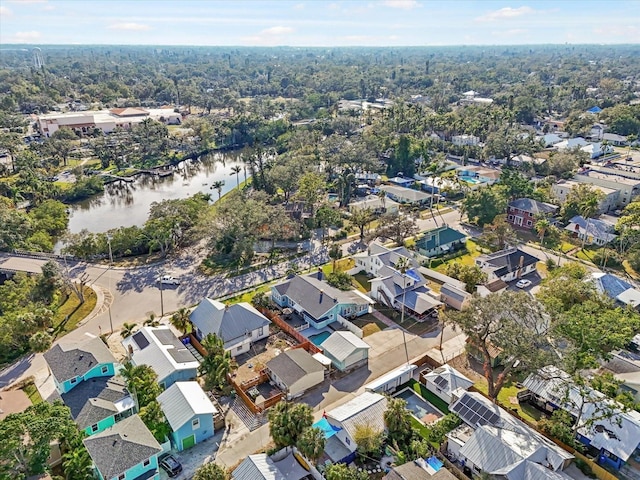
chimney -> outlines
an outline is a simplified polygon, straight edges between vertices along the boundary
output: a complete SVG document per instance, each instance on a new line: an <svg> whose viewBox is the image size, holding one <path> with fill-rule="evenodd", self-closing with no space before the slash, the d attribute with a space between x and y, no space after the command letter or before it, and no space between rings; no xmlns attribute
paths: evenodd
<svg viewBox="0 0 640 480"><path fill-rule="evenodd" d="M323 273L321 268L319 266L318 268L317 275L317 279L320 280L324 279L323 278Z"/></svg>
<svg viewBox="0 0 640 480"><path fill-rule="evenodd" d="M319 302L322 303L324 291L321 289L320 291Z"/></svg>

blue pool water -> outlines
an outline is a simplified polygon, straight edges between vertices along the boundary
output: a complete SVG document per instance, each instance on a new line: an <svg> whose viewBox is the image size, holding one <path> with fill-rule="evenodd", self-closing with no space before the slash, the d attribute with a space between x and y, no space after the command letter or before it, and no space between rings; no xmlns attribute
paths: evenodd
<svg viewBox="0 0 640 480"><path fill-rule="evenodd" d="M437 457L433 456L428 458L427 457L426 461L436 472L440 470L441 467L442 469L443 464Z"/></svg>
<svg viewBox="0 0 640 480"><path fill-rule="evenodd" d="M467 183L473 184L477 184L481 183L481 181L475 178L466 176L460 176L459 178L463 181Z"/></svg>
<svg viewBox="0 0 640 480"><path fill-rule="evenodd" d="M323 342L332 334L329 332L323 332L309 337L309 340L317 346L320 346L322 342Z"/></svg>

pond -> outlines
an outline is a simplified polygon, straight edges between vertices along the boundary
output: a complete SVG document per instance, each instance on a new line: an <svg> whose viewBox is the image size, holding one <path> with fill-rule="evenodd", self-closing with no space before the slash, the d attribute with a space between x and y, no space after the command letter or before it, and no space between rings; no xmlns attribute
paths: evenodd
<svg viewBox="0 0 640 480"><path fill-rule="evenodd" d="M182 199L193 195L198 192L211 194L212 202L218 201L218 192L211 185L218 180L226 182L221 191L222 196L237 186L237 180L243 182L248 172L244 170L245 165L240 159L241 152L217 153L205 155L196 160L189 160L181 162L174 167L174 174L166 177L160 177L148 175L138 175L132 183L117 182L106 185L104 193L68 206L70 211L69 228L70 233L77 233L84 229L94 233L104 232L117 227L142 226L147 219L151 203L168 199ZM235 165L243 168L237 179L231 170Z"/></svg>

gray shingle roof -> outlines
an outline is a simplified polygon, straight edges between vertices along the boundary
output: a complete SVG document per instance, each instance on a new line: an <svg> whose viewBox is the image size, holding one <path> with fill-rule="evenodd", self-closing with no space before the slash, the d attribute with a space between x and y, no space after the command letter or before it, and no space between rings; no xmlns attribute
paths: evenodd
<svg viewBox="0 0 640 480"><path fill-rule="evenodd" d="M533 199L527 198L521 198L513 201L508 204L509 207L515 208L523 211L530 212L534 214L550 214L555 212L559 207L555 205L543 202L540 202Z"/></svg>
<svg viewBox="0 0 640 480"><path fill-rule="evenodd" d="M226 347L233 346L235 340L244 337L247 333L262 327L268 326L271 322L262 314L249 304L245 302L226 306L221 302L205 297L191 314L190 319L193 325L197 327L205 337L209 333L215 334L223 340Z"/></svg>
<svg viewBox="0 0 640 480"><path fill-rule="evenodd" d="M321 319L333 308L338 304L353 304L360 305L374 303L355 291L343 291L333 287L323 280L318 278L318 273L313 273L308 275L298 275L283 283L274 287L281 295L285 295L299 305L304 311L317 320Z"/></svg>
<svg viewBox="0 0 640 480"><path fill-rule="evenodd" d="M100 338L96 337L74 347L57 344L43 355L56 380L60 383L75 377L84 375L98 364L109 363L118 363L108 348Z"/></svg>
<svg viewBox="0 0 640 480"><path fill-rule="evenodd" d="M177 382L159 395L158 400L164 414L172 429L176 431L186 423L198 415L210 414L211 415L215 414L217 410L200 386L195 380L188 382Z"/></svg>
<svg viewBox="0 0 640 480"><path fill-rule="evenodd" d="M329 354L338 361L343 361L355 351L359 349L369 349L370 346L351 332L337 331L331 334L322 344L322 348L324 352Z"/></svg>
<svg viewBox="0 0 640 480"><path fill-rule="evenodd" d="M324 367L305 350L301 348L285 351L270 360L266 363L266 367L274 373L285 385L290 386L301 379L308 374L316 372L323 371Z"/></svg>
<svg viewBox="0 0 640 480"><path fill-rule="evenodd" d="M123 420L106 430L83 440L84 445L96 466L104 478L110 479L119 475L138 464L162 451L160 446L138 415L134 415Z"/></svg>
<svg viewBox="0 0 640 480"><path fill-rule="evenodd" d="M70 409L73 418L80 429L84 429L118 412L118 407L114 404L130 396L126 388L125 380L121 377L103 378L95 378L82 382L70 391L62 395L62 400Z"/></svg>
<svg viewBox="0 0 640 480"><path fill-rule="evenodd" d="M501 277L509 273L517 271L520 267L521 259L523 268L537 263L540 259L518 248L511 248L499 251L492 254L482 255L476 259L478 261L488 263L493 268L493 272L496 276Z"/></svg>

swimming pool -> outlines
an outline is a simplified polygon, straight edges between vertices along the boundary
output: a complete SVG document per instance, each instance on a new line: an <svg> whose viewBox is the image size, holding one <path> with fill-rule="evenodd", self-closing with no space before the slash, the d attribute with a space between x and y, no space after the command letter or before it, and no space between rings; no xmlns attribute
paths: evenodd
<svg viewBox="0 0 640 480"><path fill-rule="evenodd" d="M470 184L478 184L482 183L481 181L476 178L473 177L463 176L458 177L463 181Z"/></svg>
<svg viewBox="0 0 640 480"><path fill-rule="evenodd" d="M432 405L415 392L408 387L400 392L394 397L401 398L407 402L406 407L413 415L415 417L423 423L428 424L433 423L443 417L442 413Z"/></svg>
<svg viewBox="0 0 640 480"><path fill-rule="evenodd" d="M320 333L309 337L309 340L317 346L320 346L322 342L323 342L332 334L329 332L322 332Z"/></svg>

